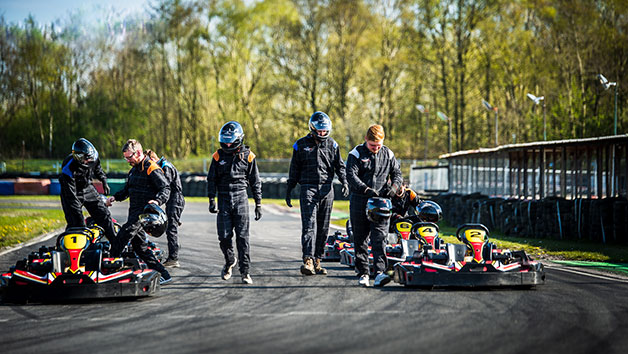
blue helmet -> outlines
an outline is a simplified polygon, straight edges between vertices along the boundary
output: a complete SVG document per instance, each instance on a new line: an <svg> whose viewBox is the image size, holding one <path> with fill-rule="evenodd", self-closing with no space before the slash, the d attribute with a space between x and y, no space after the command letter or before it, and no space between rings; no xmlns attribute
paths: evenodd
<svg viewBox="0 0 628 354"><path fill-rule="evenodd" d="M97 151L93 145L85 138L81 138L73 143L72 148L72 154L74 159L81 165L86 166L94 162L98 159L99 155Z"/></svg>
<svg viewBox="0 0 628 354"><path fill-rule="evenodd" d="M328 115L323 112L317 111L310 116L309 123L309 128L311 133L316 139L321 140L326 140L330 136L332 129L332 124L330 119ZM319 135L317 131L326 131L325 135Z"/></svg>
<svg viewBox="0 0 628 354"><path fill-rule="evenodd" d="M241 146L243 142L244 134L242 127L238 122L234 121L229 121L223 125L220 131L219 136L219 141L222 149L226 152L234 152L238 150ZM230 146L225 145L230 143Z"/></svg>

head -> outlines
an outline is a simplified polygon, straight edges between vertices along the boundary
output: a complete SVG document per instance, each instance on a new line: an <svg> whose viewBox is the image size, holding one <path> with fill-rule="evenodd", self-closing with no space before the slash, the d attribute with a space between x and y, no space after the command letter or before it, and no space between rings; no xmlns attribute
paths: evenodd
<svg viewBox="0 0 628 354"><path fill-rule="evenodd" d="M150 149L148 149L144 151L144 155L148 157L153 161L155 162L159 161L159 157L158 156L155 152Z"/></svg>
<svg viewBox="0 0 628 354"><path fill-rule="evenodd" d="M219 140L221 147L223 151L228 152L234 153L238 151L242 145L244 136L243 129L239 123L235 121L231 121L224 124L221 129L219 135Z"/></svg>
<svg viewBox="0 0 628 354"><path fill-rule="evenodd" d="M317 111L310 117L309 122L309 126L310 132L313 137L319 141L326 140L330 136L332 128L332 124L330 119L328 115L323 112Z"/></svg>
<svg viewBox="0 0 628 354"><path fill-rule="evenodd" d="M72 148L72 155L74 159L78 163L83 166L87 166L93 163L98 159L99 155L97 151L93 145L85 138L81 138L73 143Z"/></svg>
<svg viewBox="0 0 628 354"><path fill-rule="evenodd" d="M135 166L139 164L144 160L144 156L141 144L137 140L133 139L129 139L123 147L122 151L124 157L131 166Z"/></svg>
<svg viewBox="0 0 628 354"><path fill-rule="evenodd" d="M380 125L371 125L368 129L365 138L366 145L369 150L373 153L378 153L383 145L384 138L385 136L383 127Z"/></svg>

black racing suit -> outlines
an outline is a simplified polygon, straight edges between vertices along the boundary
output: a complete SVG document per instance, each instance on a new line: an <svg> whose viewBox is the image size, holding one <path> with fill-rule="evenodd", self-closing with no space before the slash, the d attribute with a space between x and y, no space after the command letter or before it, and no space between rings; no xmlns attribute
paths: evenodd
<svg viewBox="0 0 628 354"><path fill-rule="evenodd" d="M405 192L402 197L394 196L391 198L392 208L392 213L389 232L394 233L395 231L395 223L400 220L404 219L408 213L415 215L417 214L414 211L421 201L417 194L411 189L405 187Z"/></svg>
<svg viewBox="0 0 628 354"><path fill-rule="evenodd" d="M401 185L402 177L399 165L392 152L388 147L384 146L375 154L369 151L365 143L355 147L349 154L347 161L347 179L351 189L350 204L350 219L352 224L355 241L356 269L359 275L369 274L368 251L368 239L370 235L373 257L374 273L383 272L387 269L387 261L385 253L385 246L388 229L389 221L378 223L370 222L366 215L366 207L369 197L365 195L367 188L371 188L378 192L382 191L389 177L393 184Z"/></svg>
<svg viewBox="0 0 628 354"><path fill-rule="evenodd" d="M213 199L217 194L218 198L217 230L220 247L223 253L227 265L235 262L234 252L232 239L235 232L239 263L239 270L242 275L249 274L250 265L249 242L249 208L246 188L250 185L256 205L261 204L262 195L259 174L255 158L255 154L251 152L248 146L242 146L236 153L229 153L219 149L213 155L207 178L207 186L208 198Z"/></svg>
<svg viewBox="0 0 628 354"><path fill-rule="evenodd" d="M178 242L178 228L180 225L180 220L185 204L180 177L178 171L171 162L162 157L157 163L162 169L170 187L170 197L166 204L166 212L168 219L168 226L166 231L167 241L168 241L169 259L178 260L179 243Z"/></svg>
<svg viewBox="0 0 628 354"><path fill-rule="evenodd" d="M71 154L64 159L62 166L62 172L59 177L59 181L61 188L61 202L67 223L67 227L86 227L82 211L84 205L97 224L104 229L106 237L112 243L115 237L114 225L109 211L103 202L98 197L98 193L92 183L92 178L96 178L105 184L107 179L98 160L88 165L80 165Z"/></svg>
<svg viewBox="0 0 628 354"><path fill-rule="evenodd" d="M115 257L119 256L124 248L130 240L134 251L149 267L163 274L165 270L164 266L157 260L153 253L149 250L139 218L142 213L145 206L151 200L155 200L161 205L168 201L170 194L170 188L162 169L154 162L147 157L138 164L130 169L126 183L123 189L114 194L115 201L122 201L128 198L130 199L130 204L127 222L123 225L112 248L112 255Z"/></svg>
<svg viewBox="0 0 628 354"><path fill-rule="evenodd" d="M339 145L331 137L320 142L310 134L294 142L288 181L288 189L292 190L298 182L301 186L300 197L300 205L302 225L302 233L301 237L303 258L310 257L318 259L322 258L329 227L330 216L334 199L333 184L334 173L336 173L341 183L346 184L345 166L340 154ZM315 245L313 250L312 244L315 237Z"/></svg>

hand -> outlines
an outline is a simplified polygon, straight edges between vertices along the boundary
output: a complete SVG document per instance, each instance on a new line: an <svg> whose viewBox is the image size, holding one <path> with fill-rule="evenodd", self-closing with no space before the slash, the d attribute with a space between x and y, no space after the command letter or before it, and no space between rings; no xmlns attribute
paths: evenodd
<svg viewBox="0 0 628 354"><path fill-rule="evenodd" d="M367 187L367 189L365 191L365 195L370 198L375 197L379 197L379 193L375 190L369 187Z"/></svg>
<svg viewBox="0 0 628 354"><path fill-rule="evenodd" d="M291 198L291 193L292 189L289 188L286 193L285 201L287 206L291 208L292 207Z"/></svg>
<svg viewBox="0 0 628 354"><path fill-rule="evenodd" d="M349 193L349 187L347 183L344 183L342 186L341 192L343 196L344 197L348 197Z"/></svg>
<svg viewBox="0 0 628 354"><path fill-rule="evenodd" d="M209 198L209 212L212 213L217 213L216 205L215 203L215 199L213 198Z"/></svg>
<svg viewBox="0 0 628 354"><path fill-rule="evenodd" d="M388 191L388 197L391 198L401 195L399 194L401 188L402 187L397 184L392 184L392 185Z"/></svg>
<svg viewBox="0 0 628 354"><path fill-rule="evenodd" d="M106 203L105 203L107 207L109 207L113 205L111 204L115 201L115 197L113 196L111 196L106 199Z"/></svg>
<svg viewBox="0 0 628 354"><path fill-rule="evenodd" d="M259 204L258 203L255 207L255 220L257 221L261 219L262 215L261 209L261 205Z"/></svg>
<svg viewBox="0 0 628 354"><path fill-rule="evenodd" d="M107 183L108 182L104 181L102 183L103 187L104 195L109 195L110 193L110 188Z"/></svg>

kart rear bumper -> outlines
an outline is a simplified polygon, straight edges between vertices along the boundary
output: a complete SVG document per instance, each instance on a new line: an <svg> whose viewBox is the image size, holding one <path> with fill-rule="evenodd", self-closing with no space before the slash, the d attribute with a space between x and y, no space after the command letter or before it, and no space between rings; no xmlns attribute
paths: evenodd
<svg viewBox="0 0 628 354"><path fill-rule="evenodd" d="M530 286L540 285L545 283L545 271L507 272L424 272L420 266L410 266L398 264L394 268L394 280L398 283L402 284L407 287L507 287Z"/></svg>

